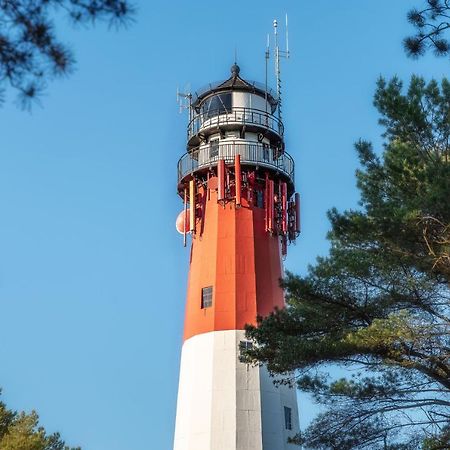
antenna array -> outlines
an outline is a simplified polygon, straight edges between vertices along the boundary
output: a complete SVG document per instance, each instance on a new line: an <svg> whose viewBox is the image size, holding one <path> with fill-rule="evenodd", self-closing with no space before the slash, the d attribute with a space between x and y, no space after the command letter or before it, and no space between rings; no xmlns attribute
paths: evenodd
<svg viewBox="0 0 450 450"><path fill-rule="evenodd" d="M281 75L281 71L280 58L284 58L289 59L290 55L289 49L288 30L288 16L286 13L285 23L285 27L286 49L281 51L279 44L278 33L278 23L276 19L273 22L275 47L274 51L275 63L275 68L276 84L278 104L278 117L281 122L282 114L282 102ZM267 72L267 62L270 53L269 48L269 41L266 50L266 74ZM266 84L267 82L267 74L266 76ZM267 92L267 86L266 89Z"/></svg>
<svg viewBox="0 0 450 450"><path fill-rule="evenodd" d="M184 91L185 92L179 92L179 90L177 87L176 100L179 107L179 112L181 113L185 110L189 110L189 120L193 119L191 118L192 113L192 95L189 87L186 87Z"/></svg>

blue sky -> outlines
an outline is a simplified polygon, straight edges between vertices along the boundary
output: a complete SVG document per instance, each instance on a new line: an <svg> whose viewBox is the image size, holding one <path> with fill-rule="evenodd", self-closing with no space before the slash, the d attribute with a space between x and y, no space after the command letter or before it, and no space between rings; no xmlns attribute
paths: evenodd
<svg viewBox="0 0 450 450"><path fill-rule="evenodd" d="M187 118L176 111L175 92L189 83L195 89L211 81L228 78L236 47L242 77L264 81L264 45L274 17L282 22L285 12L289 12L292 59L283 66L284 116L287 150L296 160L297 189L302 195L303 232L296 246L290 248L286 268L300 273L328 248L326 211L334 205L341 209L356 206L358 198L353 174L357 166L353 143L361 137L374 141L381 149L380 130L372 101L376 79L381 75L408 80L413 73L440 79L449 71L449 60L428 57L415 61L406 58L400 40L411 31L405 19L406 11L423 0L369 0L256 2L250 1L222 6L208 2L140 2L136 25L118 33L99 26L92 30L72 30L64 19L57 22L60 33L77 53L77 71L69 78L52 82L40 106L30 114L15 107L11 100L0 111L0 382L4 399L14 409L37 410L48 431L59 430L71 445L81 445L84 450L164 450L172 448L188 257L173 223L182 206L176 194L176 165L185 148ZM317 411L302 395L300 407L303 424Z"/></svg>

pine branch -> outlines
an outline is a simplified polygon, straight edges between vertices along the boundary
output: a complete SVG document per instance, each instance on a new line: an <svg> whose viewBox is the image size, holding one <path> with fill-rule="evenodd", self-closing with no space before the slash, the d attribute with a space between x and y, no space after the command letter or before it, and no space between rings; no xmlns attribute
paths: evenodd
<svg viewBox="0 0 450 450"><path fill-rule="evenodd" d="M404 39L404 47L408 56L415 58L422 56L429 50L433 51L436 56L444 56L449 55L450 49L450 41L446 38L442 37L450 28L450 5L447 0L427 0L428 6L420 10L414 8L408 12L407 19L416 29L416 33Z"/></svg>
<svg viewBox="0 0 450 450"><path fill-rule="evenodd" d="M7 90L16 91L19 104L24 108L29 109L33 101L38 101L50 81L55 78L69 75L75 68L75 57L69 46L61 42L57 36L55 24L52 18L55 12L60 11L70 18L73 24L93 25L97 22L106 22L109 27L116 27L127 26L133 19L135 10L134 6L127 0L0 0L0 100L4 100L4 95Z"/></svg>

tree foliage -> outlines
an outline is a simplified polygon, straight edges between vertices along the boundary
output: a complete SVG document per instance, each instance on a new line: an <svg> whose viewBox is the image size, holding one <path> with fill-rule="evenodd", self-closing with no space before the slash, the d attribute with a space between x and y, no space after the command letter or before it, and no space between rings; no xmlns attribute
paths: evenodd
<svg viewBox="0 0 450 450"><path fill-rule="evenodd" d="M397 78L387 82L380 78L375 96L375 104L381 115L385 141L383 157L378 157L369 142L361 141L355 145L362 167L357 173L357 184L361 194L360 208L341 213L334 209L329 212L331 249L328 257L319 259L304 278L289 273L284 281L288 306L258 321L258 327L248 327L247 333L257 344L246 356L255 362L267 364L272 373L288 373L297 370L299 387L327 407L299 439L313 449L396 449L433 450L450 448L450 125L450 82L445 79L440 84L413 77L406 94ZM353 369L351 377L332 379L326 373L327 363Z"/></svg>
<svg viewBox="0 0 450 450"><path fill-rule="evenodd" d="M416 33L412 36L405 38L404 43L405 50L409 56L417 57L425 54L427 50L431 50L438 56L444 56L449 54L450 50L450 41L445 36L450 27L450 0L426 0L426 5L420 9L414 8L408 12L408 21L416 28Z"/></svg>
<svg viewBox="0 0 450 450"><path fill-rule="evenodd" d="M93 24L98 21L105 21L111 26L118 26L126 24L132 17L134 9L132 4L127 0L0 0L0 100L2 100L7 87L11 88L18 93L18 100L22 106L29 107L30 100L38 99L50 79L70 73L74 67L75 60L72 50L57 37L54 19L60 13L66 16L74 24Z"/></svg>
<svg viewBox="0 0 450 450"><path fill-rule="evenodd" d="M55 433L50 435L46 433L45 429L39 425L39 417L34 411L29 414L22 412L18 413L7 408L3 402L0 402L0 450L81 450L77 448L70 449L61 439L59 434Z"/></svg>

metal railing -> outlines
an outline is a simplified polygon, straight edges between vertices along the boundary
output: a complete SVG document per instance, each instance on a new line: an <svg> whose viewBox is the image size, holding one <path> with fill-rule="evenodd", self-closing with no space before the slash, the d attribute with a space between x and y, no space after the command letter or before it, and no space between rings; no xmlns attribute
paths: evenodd
<svg viewBox="0 0 450 450"><path fill-rule="evenodd" d="M294 163L293 159L288 153L284 152L280 154L277 149L258 143L249 143L230 141L210 144L183 155L178 162L178 182L187 175L203 168L217 165L218 159L224 159L227 164L233 164L235 155L239 154L241 157L241 164L248 165L263 166L282 173L294 183Z"/></svg>
<svg viewBox="0 0 450 450"><path fill-rule="evenodd" d="M198 134L201 130L228 124L238 124L257 125L261 127L275 132L281 136L284 134L284 127L282 122L275 116L268 112L252 108L238 107L234 107L229 111L222 109L213 111L209 111L197 114L190 122L188 126L188 139Z"/></svg>

